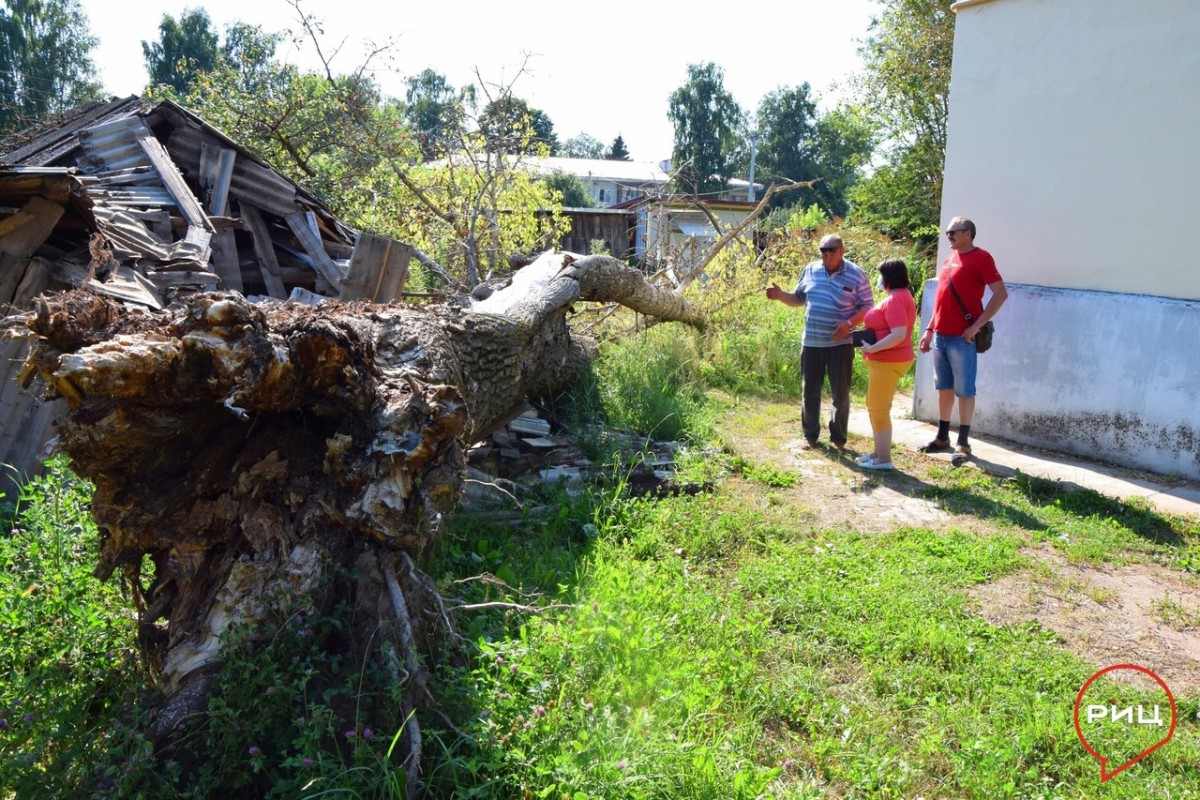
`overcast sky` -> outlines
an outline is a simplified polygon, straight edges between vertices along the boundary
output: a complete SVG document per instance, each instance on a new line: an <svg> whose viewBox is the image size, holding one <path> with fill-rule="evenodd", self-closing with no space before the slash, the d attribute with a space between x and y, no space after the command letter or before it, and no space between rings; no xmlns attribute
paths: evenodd
<svg viewBox="0 0 1200 800"><path fill-rule="evenodd" d="M686 82L688 65L713 61L724 70L725 87L742 107L752 112L767 92L808 82L826 109L847 93L846 80L862 69L858 50L879 7L876 0L770 0L746 4L649 0L633 3L457 0L445 2L391 3L374 0L302 0L300 9L324 22L323 49L338 52L332 63L336 73L352 73L375 46L395 41L387 56L374 59L375 78L387 95L404 98L405 79L431 67L457 88L476 82L476 72L489 84L513 84L512 93L548 115L561 142L584 131L608 146L619 133L634 160L659 161L670 157L674 131L666 116L670 94ZM229 22L242 21L280 32L299 29L297 9L287 0L149 0L117 4L112 0L79 0L100 43L93 53L105 90L120 97L140 93L147 81L141 41L156 42L164 13L179 19L187 8L204 7L221 35ZM311 48L285 48L278 55L304 68L318 65Z"/></svg>

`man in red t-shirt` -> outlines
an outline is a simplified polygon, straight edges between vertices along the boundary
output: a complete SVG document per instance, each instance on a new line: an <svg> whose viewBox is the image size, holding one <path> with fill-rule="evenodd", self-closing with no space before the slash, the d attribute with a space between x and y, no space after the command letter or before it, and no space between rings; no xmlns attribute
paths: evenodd
<svg viewBox="0 0 1200 800"><path fill-rule="evenodd" d="M977 356L974 339L979 329L996 314L1007 298L1007 291L990 253L974 245L976 227L970 219L960 216L952 219L945 232L952 251L939 269L933 317L918 343L921 353L933 352L939 410L938 431L935 439L921 448L921 452L944 452L950 449L949 430L954 398L958 397L959 429L952 464L961 464L970 456L969 433L975 407ZM969 324L950 287L951 282L972 318ZM985 308L983 301L985 287L992 292Z"/></svg>

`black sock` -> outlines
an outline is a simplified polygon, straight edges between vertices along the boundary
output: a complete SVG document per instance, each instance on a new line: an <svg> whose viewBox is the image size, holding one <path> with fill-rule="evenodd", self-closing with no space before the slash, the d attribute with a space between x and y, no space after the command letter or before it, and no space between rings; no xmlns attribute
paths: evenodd
<svg viewBox="0 0 1200 800"><path fill-rule="evenodd" d="M969 434L970 430L970 425L960 425L958 432L958 436L957 443L960 445L968 445Z"/></svg>
<svg viewBox="0 0 1200 800"><path fill-rule="evenodd" d="M939 441L948 441L949 438L950 420L938 420L938 430L936 438Z"/></svg>

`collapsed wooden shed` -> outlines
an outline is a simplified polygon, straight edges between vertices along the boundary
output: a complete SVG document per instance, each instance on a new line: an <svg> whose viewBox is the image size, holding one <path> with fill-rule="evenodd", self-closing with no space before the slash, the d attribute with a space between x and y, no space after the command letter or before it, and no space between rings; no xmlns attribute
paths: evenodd
<svg viewBox="0 0 1200 800"><path fill-rule="evenodd" d="M86 104L0 140L0 314L28 309L39 294L81 286L122 300L131 307L161 308L182 294L215 289L233 290L254 298L336 298L389 302L401 296L413 250L401 242L354 231L336 218L318 199L271 169L267 163L188 110L168 100L153 103L137 96ZM40 401L37 386L19 380L28 345L20 339L0 339L0 464L4 465L0 493L11 490L9 481L35 472L43 460L59 404Z"/></svg>

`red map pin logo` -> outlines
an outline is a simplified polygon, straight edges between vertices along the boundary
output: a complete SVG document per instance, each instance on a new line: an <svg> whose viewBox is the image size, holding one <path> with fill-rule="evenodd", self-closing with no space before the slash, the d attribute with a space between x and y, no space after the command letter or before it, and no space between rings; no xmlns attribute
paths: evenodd
<svg viewBox="0 0 1200 800"><path fill-rule="evenodd" d="M1074 723L1077 735L1086 750L1101 764L1101 782L1105 782L1124 770L1132 766L1168 742L1173 736L1177 721L1177 714L1175 700L1168 686L1156 673L1144 667L1131 664L1117 664L1097 671L1084 683L1077 696L1074 708ZM1084 696L1091 684L1101 676L1117 670L1131 670L1147 675L1160 685L1166 694L1170 704L1171 718L1169 730L1163 738L1112 770L1108 770L1109 759L1097 751L1088 741L1081 727L1080 720L1080 711ZM1132 722L1132 706L1122 712ZM1112 707L1114 719L1120 715L1114 702ZM1143 710L1139 705L1138 712L1140 723ZM1091 722L1091 711L1093 707L1089 705L1089 722ZM1157 707L1155 707L1155 718L1157 718Z"/></svg>

